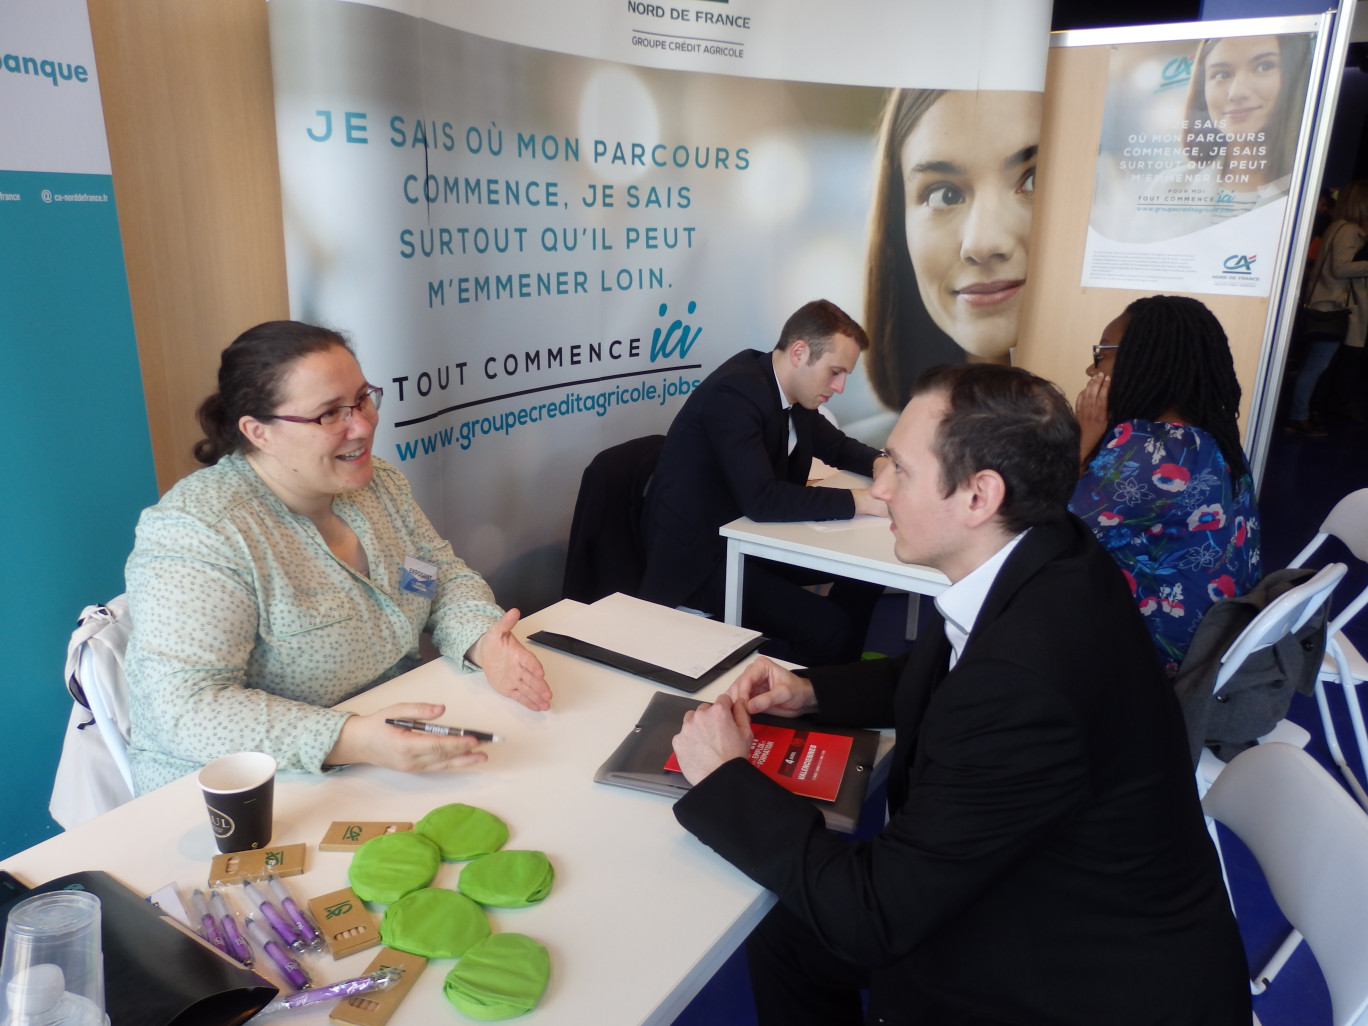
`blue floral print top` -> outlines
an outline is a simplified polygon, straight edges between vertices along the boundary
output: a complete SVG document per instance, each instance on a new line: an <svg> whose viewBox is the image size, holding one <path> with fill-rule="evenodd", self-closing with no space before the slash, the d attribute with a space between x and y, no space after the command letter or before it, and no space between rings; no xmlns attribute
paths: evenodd
<svg viewBox="0 0 1368 1026"><path fill-rule="evenodd" d="M1068 508L1087 523L1124 572L1170 677L1177 671L1199 620L1217 599L1246 593L1259 579L1259 523L1252 482L1248 474L1235 481L1216 440L1203 430L1183 424L1134 420L1117 424L1077 484Z"/></svg>

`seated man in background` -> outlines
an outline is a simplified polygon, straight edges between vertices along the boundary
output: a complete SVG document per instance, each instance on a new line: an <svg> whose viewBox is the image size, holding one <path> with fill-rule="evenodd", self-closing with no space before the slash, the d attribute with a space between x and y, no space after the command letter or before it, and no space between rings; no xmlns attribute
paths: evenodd
<svg viewBox="0 0 1368 1026"><path fill-rule="evenodd" d="M1251 1021L1244 953L1197 799L1180 711L1123 577L1088 529L1065 509L1075 478L1080 431L1056 387L1016 367L975 364L933 368L921 377L891 436L872 494L888 504L898 559L937 567L953 582L935 601L943 622L929 625L910 657L819 669L802 678L761 658L715 704L689 713L673 747L693 789L674 806L678 821L780 899L747 943L760 1024L918 1023L969 1026L1015 1023L1230 1026ZM762 712L897 729L888 778L888 820L871 841L852 841L825 830L820 812L749 765L750 715ZM857 989L869 988L866 1020Z"/></svg>
<svg viewBox="0 0 1368 1026"><path fill-rule="evenodd" d="M820 299L806 304L788 319L773 352L746 350L727 360L694 390L672 422L647 496L644 523L648 557L640 597L672 606L685 605L719 617L724 610L724 543L718 528L743 515L757 521L846 520L859 513L886 515L886 508L866 490L806 487L813 457L838 468L872 477L880 452L844 435L818 413L818 407L843 389L868 341L862 328L834 304ZM862 582L836 581L828 599L803 587L830 577L761 560L750 560L745 577L742 623L790 643L784 655L798 662L826 662L858 657L878 588Z"/></svg>

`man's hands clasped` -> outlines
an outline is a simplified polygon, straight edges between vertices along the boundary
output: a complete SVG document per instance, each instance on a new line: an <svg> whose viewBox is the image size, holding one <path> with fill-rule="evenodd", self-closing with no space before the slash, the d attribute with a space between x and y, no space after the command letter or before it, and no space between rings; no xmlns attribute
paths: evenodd
<svg viewBox="0 0 1368 1026"><path fill-rule="evenodd" d="M764 657L759 657L742 672L725 693L710 705L702 705L686 714L681 731L673 740L673 747L682 771L691 784L696 784L724 763L738 757L748 758L753 737L750 715L762 713L791 717L814 711L817 705L811 683Z"/></svg>

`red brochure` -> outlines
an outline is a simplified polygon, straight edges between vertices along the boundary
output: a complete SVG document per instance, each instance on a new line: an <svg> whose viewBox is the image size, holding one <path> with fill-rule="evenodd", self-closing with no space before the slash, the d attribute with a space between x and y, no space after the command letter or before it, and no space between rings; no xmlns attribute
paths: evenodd
<svg viewBox="0 0 1368 1026"><path fill-rule="evenodd" d="M752 722L752 730L755 736L749 757L752 764L787 789L799 795L829 801L836 799L854 740L850 736L827 733L800 726L796 728ZM675 756L672 752L664 768L677 772L681 771Z"/></svg>

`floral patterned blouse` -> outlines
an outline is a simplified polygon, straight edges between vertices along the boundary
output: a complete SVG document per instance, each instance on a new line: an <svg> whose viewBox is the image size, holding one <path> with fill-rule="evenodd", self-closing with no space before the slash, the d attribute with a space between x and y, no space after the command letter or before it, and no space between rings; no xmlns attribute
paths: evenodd
<svg viewBox="0 0 1368 1026"><path fill-rule="evenodd" d="M1215 439L1203 430L1183 424L1135 420L1118 423L1077 484L1068 508L1087 523L1124 573L1170 676L1177 671L1199 620L1217 599L1246 593L1259 579L1259 522L1252 482L1247 474L1236 482Z"/></svg>
<svg viewBox="0 0 1368 1026"><path fill-rule="evenodd" d="M367 555L370 574L362 574L335 556L309 518L291 512L236 452L184 478L141 515L126 572L132 631L125 663L131 714L130 760L136 791L143 794L232 751L260 751L274 756L281 768L319 772L349 714L329 707L417 664L420 632L429 627L438 650L458 660L502 614L485 580L453 553L420 510L401 471L376 456L374 477L366 487L334 497L333 510L356 534ZM437 583L432 597L403 587L405 558L411 555L435 566Z"/></svg>

